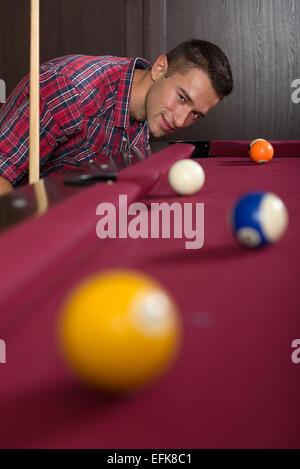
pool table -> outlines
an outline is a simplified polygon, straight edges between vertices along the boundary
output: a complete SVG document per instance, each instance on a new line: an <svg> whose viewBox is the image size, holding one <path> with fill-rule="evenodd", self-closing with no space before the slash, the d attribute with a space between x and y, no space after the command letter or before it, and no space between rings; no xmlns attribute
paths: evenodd
<svg viewBox="0 0 300 469"><path fill-rule="evenodd" d="M300 448L300 366L291 343L300 337L300 242L300 141L274 142L275 158L267 165L256 165L247 156L249 142L243 141L178 143L170 145L136 164L119 169L112 183L102 182L85 187L65 187L65 197L48 205L46 187L65 183L58 176L44 180L40 215L27 218L1 231L0 339L5 343L6 363L0 363L0 448L7 448L282 448ZM122 397L108 396L87 388L72 375L60 354L57 339L57 327L63 301L73 287L93 273L123 267L146 273L163 284L178 303L182 324L182 343L177 361L163 376L144 390ZM139 200L150 210L153 203L204 203L204 244L197 249L186 249L184 237L159 238L115 238L99 239L96 234L96 206L102 202L110 202L118 207L119 194L127 195L128 204ZM272 191L283 199L289 211L289 228L278 244L255 250L243 248L235 241L228 222L228 214L233 203L242 194L257 189ZM166 176L170 167L178 159L195 157L205 169L206 181L201 191L194 195L183 197L173 193ZM6 204L18 195L5 196Z"/></svg>

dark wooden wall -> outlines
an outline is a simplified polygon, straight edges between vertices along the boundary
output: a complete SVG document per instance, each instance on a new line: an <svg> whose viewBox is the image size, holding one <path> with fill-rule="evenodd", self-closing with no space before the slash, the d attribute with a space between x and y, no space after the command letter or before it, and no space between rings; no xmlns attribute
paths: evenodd
<svg viewBox="0 0 300 469"><path fill-rule="evenodd" d="M81 53L95 55L108 54L126 56L143 56L151 61L184 40L194 36L215 42L226 52L231 62L235 81L235 91L212 111L206 119L177 134L173 138L194 139L250 139L260 136L272 139L300 139L300 105L292 102L292 81L300 77L300 0L41 0L41 61L71 53ZM0 78L6 82L8 94L29 69L29 0L0 0Z"/></svg>
<svg viewBox="0 0 300 469"><path fill-rule="evenodd" d="M109 54L114 55L126 55L125 24L124 18L125 8L125 2L121 0L40 0L40 49L41 63L51 58L73 53L79 53L93 55ZM0 0L0 77L6 81L9 93L15 85L29 70L30 22L30 0Z"/></svg>

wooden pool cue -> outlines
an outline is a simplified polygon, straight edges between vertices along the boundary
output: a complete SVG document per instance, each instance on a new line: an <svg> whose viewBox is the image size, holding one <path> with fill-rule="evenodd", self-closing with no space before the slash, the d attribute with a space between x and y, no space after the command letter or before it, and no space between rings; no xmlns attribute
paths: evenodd
<svg viewBox="0 0 300 469"><path fill-rule="evenodd" d="M40 9L39 0L31 0L31 23L30 46L30 125L29 148L29 183L34 185L34 190L37 206L36 215L41 215L47 211L48 207L48 200L44 182L40 177L40 99L39 72L40 61L39 56L40 53L39 48L39 22Z"/></svg>
<svg viewBox="0 0 300 469"><path fill-rule="evenodd" d="M39 7L39 0L31 0L31 24L30 47L30 120L29 143L29 183L32 184L39 181L40 177L40 139L39 135L40 129L40 113L39 96L40 92L39 81Z"/></svg>
<svg viewBox="0 0 300 469"><path fill-rule="evenodd" d="M40 179L40 180L35 183L34 182L33 188L34 186L34 190L36 205L36 210L35 215L39 216L47 212L47 211L49 207L49 203L44 179Z"/></svg>

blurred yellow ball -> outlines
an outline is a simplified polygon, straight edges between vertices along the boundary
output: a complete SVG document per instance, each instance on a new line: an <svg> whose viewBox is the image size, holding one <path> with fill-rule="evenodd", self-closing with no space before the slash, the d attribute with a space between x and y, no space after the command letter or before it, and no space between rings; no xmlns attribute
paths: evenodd
<svg viewBox="0 0 300 469"><path fill-rule="evenodd" d="M161 285L147 276L127 270L110 271L93 276L83 282L73 290L63 307L59 328L59 337L63 354L73 370L83 381L104 391L123 392L138 389L153 381L167 369L173 361L179 348L181 330L178 311L174 301Z"/></svg>

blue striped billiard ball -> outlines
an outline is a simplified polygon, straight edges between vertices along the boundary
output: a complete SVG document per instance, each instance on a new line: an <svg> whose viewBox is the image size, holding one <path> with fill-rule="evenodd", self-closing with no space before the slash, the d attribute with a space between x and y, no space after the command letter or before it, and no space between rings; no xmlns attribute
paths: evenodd
<svg viewBox="0 0 300 469"><path fill-rule="evenodd" d="M257 248L268 244L277 242L284 234L287 228L288 222L288 214L286 206L278 196L270 192L252 192L239 199L234 206L231 213L231 222L234 233L239 243L250 248Z"/></svg>

